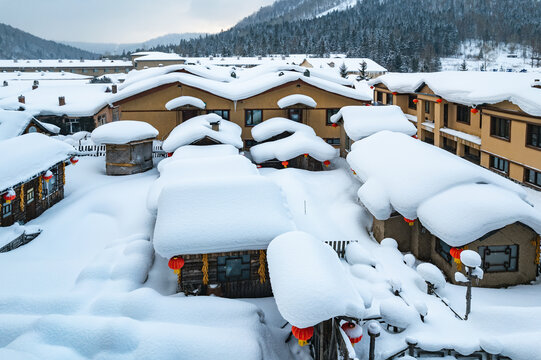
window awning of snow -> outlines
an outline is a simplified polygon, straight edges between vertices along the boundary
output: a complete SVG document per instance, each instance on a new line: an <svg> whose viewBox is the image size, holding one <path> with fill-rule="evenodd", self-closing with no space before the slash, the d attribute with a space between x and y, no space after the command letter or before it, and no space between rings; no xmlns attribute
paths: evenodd
<svg viewBox="0 0 541 360"><path fill-rule="evenodd" d="M315 100L309 96L300 94L294 94L285 97L279 100L278 99L277 105L282 109L296 105L303 105L307 107L314 108L318 105L317 104Z"/></svg>
<svg viewBox="0 0 541 360"><path fill-rule="evenodd" d="M142 121L122 120L105 124L96 128L92 133L92 141L97 144L126 144L135 141L154 139L160 132L151 125Z"/></svg>
<svg viewBox="0 0 541 360"><path fill-rule="evenodd" d="M253 138L258 142L262 142L269 139L281 134L285 132L294 133L299 132L303 132L310 135L316 135L312 127L289 119L280 117L277 117L266 120L259 124L253 127L251 131Z"/></svg>
<svg viewBox="0 0 541 360"><path fill-rule="evenodd" d="M171 100L165 104L166 109L169 110L177 109L177 108L185 106L192 106L200 109L204 109L206 108L206 104L200 99L195 97L189 96L181 96Z"/></svg>
<svg viewBox="0 0 541 360"><path fill-rule="evenodd" d="M350 278L333 248L305 232L295 231L283 234L275 238L268 247L267 257L273 293L280 314L292 325L301 328L309 327L337 316L346 316L362 319L365 309L364 302L356 290Z"/></svg>

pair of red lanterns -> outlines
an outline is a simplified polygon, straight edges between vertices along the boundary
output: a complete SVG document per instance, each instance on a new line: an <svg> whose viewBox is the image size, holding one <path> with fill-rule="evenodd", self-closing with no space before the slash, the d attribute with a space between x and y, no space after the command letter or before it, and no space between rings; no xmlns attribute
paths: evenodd
<svg viewBox="0 0 541 360"><path fill-rule="evenodd" d="M361 341L362 337L362 327L354 322L346 322L341 325L342 329L348 337L351 343L355 344ZM293 336L297 339L300 346L305 346L308 342L314 335L314 327L300 328L292 326L292 332Z"/></svg>

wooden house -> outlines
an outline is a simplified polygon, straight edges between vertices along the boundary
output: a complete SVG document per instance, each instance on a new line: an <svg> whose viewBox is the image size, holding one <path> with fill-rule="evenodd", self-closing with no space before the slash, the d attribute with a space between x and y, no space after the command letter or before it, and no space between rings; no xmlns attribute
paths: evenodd
<svg viewBox="0 0 541 360"><path fill-rule="evenodd" d="M65 171L65 166L75 154L75 149L67 144L38 133L31 133L0 141L0 153L5 154L3 162L3 169L0 175L0 202L1 206L0 227L10 226L16 222L25 223L37 217L64 197Z"/></svg>
<svg viewBox="0 0 541 360"><path fill-rule="evenodd" d="M40 122L33 117L33 113L26 111L19 111L1 110L0 108L0 140L2 140L30 133L41 133L49 136L58 135L60 129L54 125Z"/></svg>
<svg viewBox="0 0 541 360"><path fill-rule="evenodd" d="M158 134L157 130L147 123L135 121L123 121L102 125L92 132L92 141L97 144L106 146L106 175L129 175L144 172L153 167L152 153L153 149L153 141Z"/></svg>

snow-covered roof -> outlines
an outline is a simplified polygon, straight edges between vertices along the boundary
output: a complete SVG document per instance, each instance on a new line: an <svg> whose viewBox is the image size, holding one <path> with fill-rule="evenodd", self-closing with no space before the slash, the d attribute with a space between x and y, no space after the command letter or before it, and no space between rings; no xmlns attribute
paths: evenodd
<svg viewBox="0 0 541 360"><path fill-rule="evenodd" d="M101 60L75 59L56 59L58 60L46 59L41 60L35 59L24 59L22 60L0 60L0 68L15 68L13 69L22 68L105 68L103 67L112 68L110 67L117 68L133 67L132 61L122 60L111 60L105 59Z"/></svg>
<svg viewBox="0 0 541 360"><path fill-rule="evenodd" d="M515 193L521 198L525 198L526 194L522 187L482 167L471 163L444 150L425 143L401 133L382 131L371 136L353 143L352 150L347 157L348 162L363 184L359 190L358 194L361 201L376 218L383 220L389 217L393 209L408 219L417 219L417 208L425 201L434 196L457 185L481 183L493 184ZM379 196L373 195L376 189ZM368 191L365 186L373 190Z"/></svg>
<svg viewBox="0 0 541 360"><path fill-rule="evenodd" d="M168 258L178 255L266 249L271 240L281 234L295 229L293 222L280 188L271 181L259 175L214 179L196 179L166 186L162 191L158 203L158 211L153 241L156 252L163 257Z"/></svg>
<svg viewBox="0 0 541 360"><path fill-rule="evenodd" d="M241 136L242 129L237 124L223 119L218 114L207 114L192 118L182 123L173 129L163 143L163 149L167 152L173 152L181 146L189 145L197 141L208 137L220 143L233 145L237 148L243 148L243 143ZM213 130L211 123L219 121L219 127L218 131Z"/></svg>
<svg viewBox="0 0 541 360"><path fill-rule="evenodd" d="M255 126L251 130L252 137L258 142L262 142L285 132L295 133L298 132L303 132L310 135L316 135L312 127L299 122L294 121L289 119L280 117L277 117L266 120Z"/></svg>
<svg viewBox="0 0 541 360"><path fill-rule="evenodd" d="M331 160L339 156L339 151L319 137L314 135L303 132L297 132L289 136L275 141L265 142L254 146L250 148L250 153L253 159L257 163L262 163L269 160L276 159L283 161L289 160L304 154L308 154L315 159L321 161Z"/></svg>
<svg viewBox="0 0 541 360"><path fill-rule="evenodd" d="M206 108L206 104L200 99L195 97L189 96L180 96L169 101L165 104L165 108L168 110L172 110L180 107L189 105L200 109L204 109Z"/></svg>
<svg viewBox="0 0 541 360"><path fill-rule="evenodd" d="M276 237L269 245L267 255L270 278L274 296L280 314L292 325L301 328L311 327L336 316L348 316L361 319L364 313L364 301L357 292L335 251L328 245L323 242L304 232L294 231Z"/></svg>
<svg viewBox="0 0 541 360"><path fill-rule="evenodd" d="M309 63L315 68L330 68L339 73L339 69L344 63L347 68L347 71L352 72L358 72L363 62L366 62L367 65L366 72L387 72L387 69L370 59L366 58L351 58L335 56L336 57L322 58L317 58L309 57L304 59Z"/></svg>
<svg viewBox="0 0 541 360"><path fill-rule="evenodd" d="M159 133L153 126L145 122L128 120L123 120L105 124L98 127L92 132L92 141L97 144L126 144L131 142L152 139L156 138Z"/></svg>
<svg viewBox="0 0 541 360"><path fill-rule="evenodd" d="M341 108L339 112L331 117L331 121L335 123L343 119L345 131L349 138L356 141L380 131L384 130L388 130L396 132L400 132L410 136L416 134L417 130L415 126L408 121L400 107L393 105L387 106L348 106Z"/></svg>
<svg viewBox="0 0 541 360"><path fill-rule="evenodd" d="M71 146L61 141L53 139L45 135L38 133L30 133L0 141L0 154L4 154L2 161L2 171L0 171L0 191L3 191L22 182L25 182L59 162L67 160L71 156L76 153L75 149Z"/></svg>
<svg viewBox="0 0 541 360"><path fill-rule="evenodd" d="M515 193L494 185L486 184L468 184L454 187L432 197L421 204L418 209L418 217L425 228L451 246L460 247L476 240L491 231L499 229L516 222L520 222L532 228L537 233L541 234L541 212L537 211Z"/></svg>
<svg viewBox="0 0 541 360"><path fill-rule="evenodd" d="M28 71L27 72L21 71L11 71L7 72L3 71L5 72L0 72L0 81L8 81L8 84L14 81L31 81L36 80L40 81L61 80L88 80L92 79L92 76L84 75L61 71L63 72L35 71L34 72Z"/></svg>
<svg viewBox="0 0 541 360"><path fill-rule="evenodd" d="M10 138L21 135L23 132L33 119L33 113L24 111L8 111L0 109L0 140L4 140Z"/></svg>
<svg viewBox="0 0 541 360"><path fill-rule="evenodd" d="M460 131L454 129L446 128L440 128L440 132L445 133L449 135L454 136L473 143L478 144L476 145L481 145L481 137L477 136Z"/></svg>
<svg viewBox="0 0 541 360"><path fill-rule="evenodd" d="M145 61L185 61L185 58L184 58L179 55L174 53L154 52L149 52L145 53L141 53L131 54L134 55L141 55L135 59L134 60L135 63Z"/></svg>
<svg viewBox="0 0 541 360"><path fill-rule="evenodd" d="M482 72L468 71L447 71L435 73L418 73L410 74L394 73L383 75L369 83L373 84L384 83L389 90L401 93L408 93L415 92L422 84L426 84L435 94L450 102L454 102L468 106L473 106L485 104L493 104L508 101L518 106L525 112L534 116L541 116L541 89L532 87L532 82L540 76L533 73Z"/></svg>
<svg viewBox="0 0 541 360"><path fill-rule="evenodd" d="M282 98L277 101L277 104L281 109L296 105L304 105L308 107L314 108L318 105L317 104L315 100L309 96L301 94L293 94Z"/></svg>

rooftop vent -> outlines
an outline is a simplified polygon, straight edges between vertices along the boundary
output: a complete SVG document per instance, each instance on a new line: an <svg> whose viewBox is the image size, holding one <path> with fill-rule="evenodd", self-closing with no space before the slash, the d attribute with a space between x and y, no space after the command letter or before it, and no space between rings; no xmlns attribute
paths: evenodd
<svg viewBox="0 0 541 360"><path fill-rule="evenodd" d="M8 86L8 82L4 80L3 82L3 86L6 87Z"/></svg>
<svg viewBox="0 0 541 360"><path fill-rule="evenodd" d="M25 104L25 96L21 95L18 97L18 102L22 104Z"/></svg>
<svg viewBox="0 0 541 360"><path fill-rule="evenodd" d="M536 88L541 89L541 80L539 79L535 79L533 82L532 87Z"/></svg>
<svg viewBox="0 0 541 360"><path fill-rule="evenodd" d="M220 120L214 120L210 122L210 124L212 128L213 131L219 131Z"/></svg>
<svg viewBox="0 0 541 360"><path fill-rule="evenodd" d="M66 104L65 99L65 97L63 96L59 96L58 99L59 106L64 106Z"/></svg>
<svg viewBox="0 0 541 360"><path fill-rule="evenodd" d="M32 89L33 90L37 89L39 86L39 82L38 80L34 80L33 82Z"/></svg>
<svg viewBox="0 0 541 360"><path fill-rule="evenodd" d="M115 84L113 84L112 87L112 93L115 94L116 94L118 90L118 86Z"/></svg>

